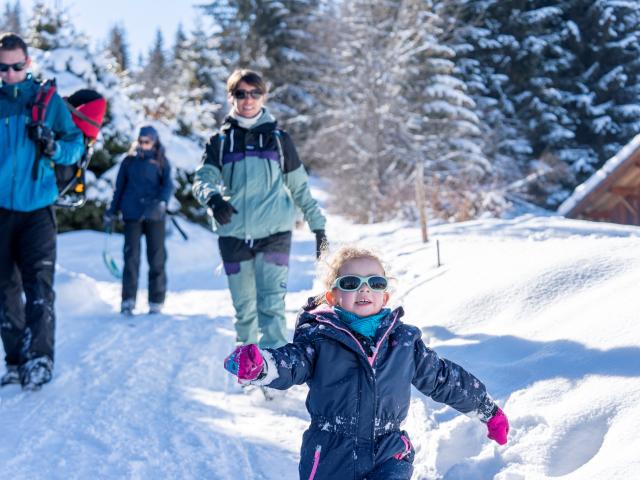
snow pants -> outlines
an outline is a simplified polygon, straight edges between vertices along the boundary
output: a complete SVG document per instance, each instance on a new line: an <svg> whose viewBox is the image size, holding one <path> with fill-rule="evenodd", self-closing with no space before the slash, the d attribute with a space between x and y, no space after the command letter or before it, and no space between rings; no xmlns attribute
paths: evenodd
<svg viewBox="0 0 640 480"><path fill-rule="evenodd" d="M280 232L261 239L256 239L248 242L234 237L219 237L219 246L236 315L235 325L237 343L242 344L256 343L262 348L276 348L287 343L285 312L285 296L287 288L288 268L291 243L291 232Z"/></svg>
<svg viewBox="0 0 640 480"><path fill-rule="evenodd" d="M343 424L339 425L318 423L312 420L312 427L304 433L300 456L299 473L300 480L386 480L410 480L413 472L413 463L415 452L405 431L393 431L373 439L355 438L350 431L355 425ZM338 431L327 432L327 428L332 429L338 428ZM394 458L398 454L403 458Z"/></svg>
<svg viewBox="0 0 640 480"><path fill-rule="evenodd" d="M54 345L55 323L54 302L55 296L53 286L56 255L56 222L54 208L50 206L30 212L24 212L0 209L0 334L4 347L6 365L19 366L34 358L46 357L53 363L54 357Z"/></svg>
<svg viewBox="0 0 640 480"><path fill-rule="evenodd" d="M148 280L148 302L161 304L165 301L167 278L165 268L166 259L165 240L165 223L164 219L160 221L125 221L124 232L125 240L123 253L124 257L124 263L122 289L122 301L133 300L134 305L137 293L140 264L140 239L144 233L146 241L146 254L149 267Z"/></svg>

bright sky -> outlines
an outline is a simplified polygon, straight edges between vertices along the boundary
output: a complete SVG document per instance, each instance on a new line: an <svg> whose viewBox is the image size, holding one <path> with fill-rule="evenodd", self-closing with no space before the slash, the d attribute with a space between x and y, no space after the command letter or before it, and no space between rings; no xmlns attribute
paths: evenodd
<svg viewBox="0 0 640 480"><path fill-rule="evenodd" d="M139 52L146 54L153 42L157 28L161 29L164 36L165 48L172 45L178 24L182 23L184 29L188 31L192 28L197 12L192 5L206 3L207 1L187 0L45 0L50 6L61 5L68 10L77 29L89 35L93 43L106 41L108 30L115 24L120 24L125 27L132 62L137 62ZM20 0L23 8L23 22L29 18L34 0ZM16 0L0 0L2 13L7 3L13 5Z"/></svg>

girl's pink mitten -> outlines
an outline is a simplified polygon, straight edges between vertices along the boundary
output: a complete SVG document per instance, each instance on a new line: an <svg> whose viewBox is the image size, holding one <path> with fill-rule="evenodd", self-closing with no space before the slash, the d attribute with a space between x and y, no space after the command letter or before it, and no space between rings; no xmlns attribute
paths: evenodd
<svg viewBox="0 0 640 480"><path fill-rule="evenodd" d="M505 445L507 442L507 438L509 430L509 423L507 417L499 407L497 411L494 415L487 423L488 433L487 437L495 441L501 445Z"/></svg>
<svg viewBox="0 0 640 480"><path fill-rule="evenodd" d="M257 346L253 344L238 347L224 360L224 368L231 373L237 376L239 380L255 380L262 373L264 366L264 361Z"/></svg>

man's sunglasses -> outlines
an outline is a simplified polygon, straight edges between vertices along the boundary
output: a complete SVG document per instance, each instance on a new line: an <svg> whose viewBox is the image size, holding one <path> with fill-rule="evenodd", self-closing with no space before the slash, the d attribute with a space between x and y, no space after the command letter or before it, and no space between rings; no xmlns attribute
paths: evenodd
<svg viewBox="0 0 640 480"><path fill-rule="evenodd" d="M255 100L257 100L261 98L264 94L265 93L259 90L252 90L250 91L238 89L240 90L234 90L233 95L236 99L241 100L248 98L249 96Z"/></svg>
<svg viewBox="0 0 640 480"><path fill-rule="evenodd" d="M9 71L9 69L11 69L15 72L23 71L26 67L27 62L26 61L22 61L17 63L11 64L0 63L0 72L5 73Z"/></svg>
<svg viewBox="0 0 640 480"><path fill-rule="evenodd" d="M366 277L362 277L355 275L347 275L336 278L331 288L337 288L340 290L348 292L360 290L358 289L366 282L370 289L376 291L386 291L388 284L388 280L383 276L378 275Z"/></svg>

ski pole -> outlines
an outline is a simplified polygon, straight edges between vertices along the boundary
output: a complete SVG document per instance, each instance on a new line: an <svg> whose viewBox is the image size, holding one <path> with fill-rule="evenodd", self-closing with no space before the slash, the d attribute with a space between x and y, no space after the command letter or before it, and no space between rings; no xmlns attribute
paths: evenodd
<svg viewBox="0 0 640 480"><path fill-rule="evenodd" d="M170 218L173 224L179 232L185 241L188 241L189 237L179 225L175 219L173 215L170 215Z"/></svg>
<svg viewBox="0 0 640 480"><path fill-rule="evenodd" d="M102 258L105 266L112 276L121 280L122 276L122 272L119 268L115 260L110 253L109 248L109 241L111 234L111 228L105 228L105 240L103 249L102 254Z"/></svg>

